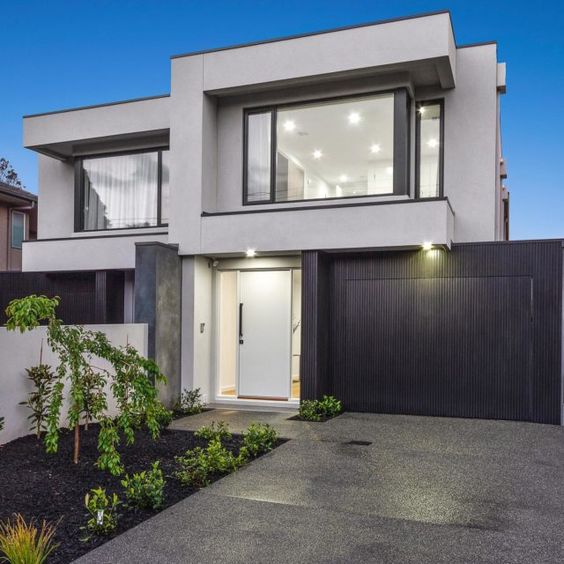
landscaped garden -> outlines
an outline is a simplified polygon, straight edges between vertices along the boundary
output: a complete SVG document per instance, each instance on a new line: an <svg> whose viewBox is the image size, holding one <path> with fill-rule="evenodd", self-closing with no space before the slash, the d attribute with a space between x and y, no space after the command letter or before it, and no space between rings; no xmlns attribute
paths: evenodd
<svg viewBox="0 0 564 564"><path fill-rule="evenodd" d="M105 334L78 326L64 326L56 316L57 298L31 296L9 303L7 329L25 332L47 323L47 344L57 354L59 363L54 369L41 362L27 371L33 390L21 403L28 408L31 434L0 446L0 556L12 564L66 563L168 507L274 448L282 442L270 425L252 423L242 435L233 436L225 423L218 422L194 432L166 430L174 414L160 403L155 383L166 383L155 362L141 356L132 346L116 347L110 343ZM196 390L183 393L174 411L180 415L196 414L204 410ZM99 360L105 361L111 368L101 368ZM117 407L109 410L110 400ZM60 427L63 420L67 428Z"/></svg>

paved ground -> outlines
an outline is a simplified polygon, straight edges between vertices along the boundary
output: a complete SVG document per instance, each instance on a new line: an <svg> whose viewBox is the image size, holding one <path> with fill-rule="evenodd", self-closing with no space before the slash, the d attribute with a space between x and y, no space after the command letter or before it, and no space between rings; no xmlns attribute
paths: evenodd
<svg viewBox="0 0 564 564"><path fill-rule="evenodd" d="M560 563L564 561L564 428L520 423L348 413L321 425L287 421L288 414L212 411L176 422L177 427L194 428L213 420L227 420L235 431L245 427L252 420L270 421L283 435L295 438L269 454L149 520L82 558L80 564L161 563L346 563L369 562L402 563ZM348 444L349 440L372 441L367 447Z"/></svg>

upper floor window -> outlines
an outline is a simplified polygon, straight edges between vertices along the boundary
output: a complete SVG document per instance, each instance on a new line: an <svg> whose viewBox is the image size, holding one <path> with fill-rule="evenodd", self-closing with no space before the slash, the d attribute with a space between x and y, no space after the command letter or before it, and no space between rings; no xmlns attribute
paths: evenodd
<svg viewBox="0 0 564 564"><path fill-rule="evenodd" d="M420 102L417 111L417 146L416 189L417 197L422 198L438 197L443 194L443 105L442 101Z"/></svg>
<svg viewBox="0 0 564 564"><path fill-rule="evenodd" d="M78 198L77 229L87 231L161 226L168 223L169 183L168 151L157 150L117 155L83 158L77 163L77 194Z"/></svg>
<svg viewBox="0 0 564 564"><path fill-rule="evenodd" d="M22 249L22 244L25 238L25 219L26 217L24 213L16 211L11 212L11 247L15 249Z"/></svg>
<svg viewBox="0 0 564 564"><path fill-rule="evenodd" d="M404 90L400 92L361 96L296 105L249 110L245 114L244 201L248 204L407 193L407 148L397 138L408 139L407 94ZM394 171L398 166L403 171Z"/></svg>

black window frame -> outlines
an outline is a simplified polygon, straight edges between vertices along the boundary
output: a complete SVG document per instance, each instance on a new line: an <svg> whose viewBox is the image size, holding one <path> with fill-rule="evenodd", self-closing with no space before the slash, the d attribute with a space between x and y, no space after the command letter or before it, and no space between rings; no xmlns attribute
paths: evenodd
<svg viewBox="0 0 564 564"><path fill-rule="evenodd" d="M369 198L380 198L398 195L409 196L410 188L411 105L412 101L407 88L398 88L391 90L362 92L346 95L303 100L296 102L248 108L243 108L243 153L242 202L243 206L282 204L294 204L304 202L313 202ZM393 164L393 191L385 194L375 194L355 195L326 198L306 198L298 200L276 201L277 138L277 128L278 110L295 107L314 105L318 103L335 102L358 98L368 98L372 96L385 95L393 94L394 99L393 140L394 149ZM248 119L250 115L267 113L271 113L270 184L270 198L258 201L248 201L248 193L247 175L248 167Z"/></svg>
<svg viewBox="0 0 564 564"><path fill-rule="evenodd" d="M416 108L415 125L415 198L424 200L444 197L444 125L445 121L444 104L444 97L439 99L419 100L415 103ZM434 196L424 197L420 197L420 173L421 151L421 115L420 108L432 105L439 105L440 109L440 117L439 132L440 136L439 145L439 189L438 194Z"/></svg>
<svg viewBox="0 0 564 564"><path fill-rule="evenodd" d="M23 243L26 239L26 232L27 214L19 210L10 210L10 248L17 250L22 250L23 246ZM14 245L14 224L13 219L15 214L21 215L23 219L23 227L22 244L19 246Z"/></svg>
<svg viewBox="0 0 564 564"><path fill-rule="evenodd" d="M74 159L75 188L74 225L75 232L93 233L98 232L110 232L126 230L155 229L166 227L170 224L162 222L162 153L169 150L168 146L153 147L141 149L93 154L82 155ZM157 178L157 224L149 226L127 227L92 229L84 229L84 174L83 161L92 159L124 156L145 153L157 153L157 165L158 169Z"/></svg>

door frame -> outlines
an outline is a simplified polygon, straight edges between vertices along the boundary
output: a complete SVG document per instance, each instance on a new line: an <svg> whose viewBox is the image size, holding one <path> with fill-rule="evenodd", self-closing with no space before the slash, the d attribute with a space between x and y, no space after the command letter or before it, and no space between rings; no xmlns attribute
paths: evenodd
<svg viewBox="0 0 564 564"><path fill-rule="evenodd" d="M239 304L240 294L240 272L272 271L288 271L292 273L296 270L302 270L301 266L259 267L261 266L239 267L225 267L217 268L214 283L213 310L214 329L213 334L213 380L211 388L214 402L233 403L244 405L256 405L278 407L278 406L293 407L299 404L299 398L292 398L292 356L290 352L288 377L290 384L290 397L286 400L282 400L263 398L238 398L240 372L239 345L237 345L236 356L235 396L221 395L219 367L220 362L220 309L219 304L221 295L220 290L220 277L222 272L237 272L237 299ZM293 285L291 282L291 305L294 299L294 292ZM239 322L239 314L237 309L237 327ZM292 341L292 332L288 338Z"/></svg>

